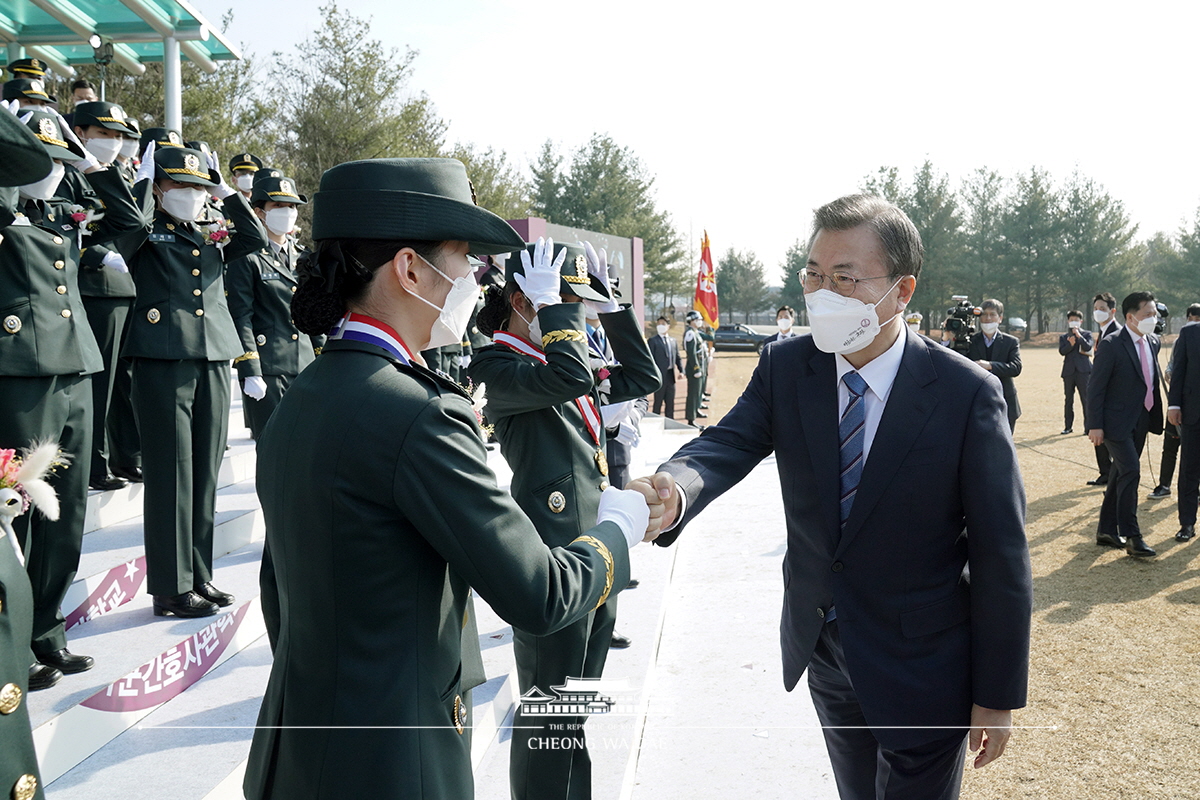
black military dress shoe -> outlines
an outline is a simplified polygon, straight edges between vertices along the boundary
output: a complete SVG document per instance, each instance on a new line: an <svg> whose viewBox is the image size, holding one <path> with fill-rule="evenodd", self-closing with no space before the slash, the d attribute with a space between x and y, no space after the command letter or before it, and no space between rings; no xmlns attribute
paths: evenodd
<svg viewBox="0 0 1200 800"><path fill-rule="evenodd" d="M1157 555L1156 551L1145 543L1142 535L1131 536L1126 538L1125 550L1130 556L1139 557L1149 557Z"/></svg>
<svg viewBox="0 0 1200 800"><path fill-rule="evenodd" d="M1096 545L1118 548L1123 548L1127 545L1124 538L1117 535L1102 533L1098 533L1096 537Z"/></svg>
<svg viewBox="0 0 1200 800"><path fill-rule="evenodd" d="M64 674L75 674L90 670L94 665L94 659L89 656L73 654L64 648L51 653L35 656L41 664L54 668Z"/></svg>
<svg viewBox="0 0 1200 800"><path fill-rule="evenodd" d="M709 416L708 415L702 412L698 412L696 415L697 418L706 418Z"/></svg>
<svg viewBox="0 0 1200 800"><path fill-rule="evenodd" d="M128 481L110 474L100 478L95 478L89 481L89 488L102 491L110 491L123 488L128 485Z"/></svg>
<svg viewBox="0 0 1200 800"><path fill-rule="evenodd" d="M28 687L29 691L38 691L50 688L58 683L63 678L63 673L56 668L39 663L36 663L30 666L29 671Z"/></svg>
<svg viewBox="0 0 1200 800"><path fill-rule="evenodd" d="M1169 487L1161 485L1158 485L1149 495L1150 498L1163 498L1171 496L1171 491Z"/></svg>
<svg viewBox="0 0 1200 800"><path fill-rule="evenodd" d="M122 478L130 482L134 482L138 483L143 482L143 470L139 467L134 467L127 469L113 467L112 474L118 478Z"/></svg>
<svg viewBox="0 0 1200 800"><path fill-rule="evenodd" d="M625 588L628 589L633 589L637 588L640 584L639 579L635 578L631 578Z"/></svg>
<svg viewBox="0 0 1200 800"><path fill-rule="evenodd" d="M624 649L631 646L631 639L627 637L614 633L611 638L611 642L610 647L614 649Z"/></svg>
<svg viewBox="0 0 1200 800"><path fill-rule="evenodd" d="M207 582L194 589L194 593L197 594L204 599L216 604L221 607L226 607L231 605L235 602L235 597L214 587L211 582Z"/></svg>
<svg viewBox="0 0 1200 800"><path fill-rule="evenodd" d="M1175 535L1175 540L1182 542L1186 542L1192 539L1195 535L1194 525L1184 525Z"/></svg>
<svg viewBox="0 0 1200 800"><path fill-rule="evenodd" d="M1102 486L1107 485L1108 481L1108 477L1106 474L1095 479L1087 481L1087 485L1092 486Z"/></svg>
<svg viewBox="0 0 1200 800"><path fill-rule="evenodd" d="M210 616L216 614L219 608L217 604L208 600L193 592L187 592L174 596L153 596L153 610L154 616L165 616L169 614L183 618L190 618Z"/></svg>
<svg viewBox="0 0 1200 800"><path fill-rule="evenodd" d="M1061 431L1060 435L1068 435L1073 433L1073 429L1069 427L1068 427Z"/></svg>

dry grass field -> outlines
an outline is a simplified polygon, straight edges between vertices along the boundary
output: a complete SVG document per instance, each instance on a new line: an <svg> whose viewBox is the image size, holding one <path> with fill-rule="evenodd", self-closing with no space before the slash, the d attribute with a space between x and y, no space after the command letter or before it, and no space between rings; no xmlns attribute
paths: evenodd
<svg viewBox="0 0 1200 800"><path fill-rule="evenodd" d="M1029 727L1015 732L1004 758L980 772L968 771L962 796L974 798L1192 799L1200 794L1200 538L1184 545L1173 540L1177 526L1175 497L1159 500L1146 499L1158 479L1162 437L1150 436L1143 459L1139 518L1148 543L1159 551L1157 558L1142 561L1093 544L1102 490L1084 485L1098 474L1077 405L1074 435L1063 436L1061 358L1054 347L1024 347L1024 371L1016 381L1023 411L1015 437L1028 498L1028 535L1035 587L1029 706L1016 714L1016 724ZM753 354L717 353L710 384L713 395L708 423L715 423L736 401L758 358ZM989 479L983 463L978 474L981 492Z"/></svg>

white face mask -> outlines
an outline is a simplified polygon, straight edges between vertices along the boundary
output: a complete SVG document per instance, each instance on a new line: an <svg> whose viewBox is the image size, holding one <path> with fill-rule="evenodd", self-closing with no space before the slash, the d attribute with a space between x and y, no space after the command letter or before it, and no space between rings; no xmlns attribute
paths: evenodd
<svg viewBox="0 0 1200 800"><path fill-rule="evenodd" d="M1157 316L1152 316L1147 318L1141 319L1137 322L1137 330L1143 335L1148 335L1153 333L1157 324L1158 319Z"/></svg>
<svg viewBox="0 0 1200 800"><path fill-rule="evenodd" d="M882 326L876 310L877 303L867 304L855 298L843 296L826 288L804 295L809 314L809 324L814 343L821 351L829 353L851 354L867 347L877 336ZM902 279L902 275L881 297L885 297Z"/></svg>
<svg viewBox="0 0 1200 800"><path fill-rule="evenodd" d="M999 327L999 322L988 322L986 323L981 323L981 329L986 335L991 336L995 334Z"/></svg>
<svg viewBox="0 0 1200 800"><path fill-rule="evenodd" d="M791 328L793 324L793 320L788 317L784 317L777 320L777 326L781 332L788 332Z"/></svg>
<svg viewBox="0 0 1200 800"><path fill-rule="evenodd" d="M1096 310L1093 313L1093 317L1096 322L1100 324L1103 324L1109 320L1110 312L1106 311Z"/></svg>
<svg viewBox="0 0 1200 800"><path fill-rule="evenodd" d="M205 191L199 188L192 189L177 188L169 190L162 195L161 202L164 211L181 222L191 222L196 220L200 214L208 195Z"/></svg>
<svg viewBox="0 0 1200 800"><path fill-rule="evenodd" d="M120 155L125 158L134 158L138 153L139 140L135 139L123 139L121 144Z"/></svg>
<svg viewBox="0 0 1200 800"><path fill-rule="evenodd" d="M461 343L479 294L479 287L472 274L452 280L429 261L418 255L428 266L453 285L441 307L437 306L419 295L413 295L429 306L439 310L439 315L432 327L429 342L425 349L432 349L448 345Z"/></svg>
<svg viewBox="0 0 1200 800"><path fill-rule="evenodd" d="M253 189L254 177L252 174L242 174L235 177L235 183L240 190L244 192L249 192Z"/></svg>
<svg viewBox="0 0 1200 800"><path fill-rule="evenodd" d="M513 310L529 327L529 340L538 347L542 348L542 334L540 326L540 322L535 313L534 317L532 321L526 318L514 307Z"/></svg>
<svg viewBox="0 0 1200 800"><path fill-rule="evenodd" d="M909 329L916 333L920 333L920 323L909 323L908 325Z"/></svg>
<svg viewBox="0 0 1200 800"><path fill-rule="evenodd" d="M1073 329L1079 328L1081 324L1081 321L1077 319L1072 319L1068 321L1069 327Z"/></svg>
<svg viewBox="0 0 1200 800"><path fill-rule="evenodd" d="M269 210L265 214L265 224L268 229L275 234L281 236L285 235L293 230L298 216L298 210L294 207L281 207Z"/></svg>
<svg viewBox="0 0 1200 800"><path fill-rule="evenodd" d="M65 167L60 163L55 161L48 176L35 183L24 185L19 188L20 196L25 199L48 200L53 197L65 173Z"/></svg>
<svg viewBox="0 0 1200 800"><path fill-rule="evenodd" d="M111 164L120 152L122 148L122 139L118 138L93 138L85 141L84 145L88 152L92 154L102 164Z"/></svg>
<svg viewBox="0 0 1200 800"><path fill-rule="evenodd" d="M657 334L664 336L668 333L669 326L664 324L660 324L656 326Z"/></svg>

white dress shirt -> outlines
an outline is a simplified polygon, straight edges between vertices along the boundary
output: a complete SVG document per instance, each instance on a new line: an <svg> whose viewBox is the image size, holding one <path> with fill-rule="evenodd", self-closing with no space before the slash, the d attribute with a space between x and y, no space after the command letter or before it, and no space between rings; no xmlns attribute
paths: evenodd
<svg viewBox="0 0 1200 800"><path fill-rule="evenodd" d="M865 425L863 451L865 465L885 407L900 366L907 337L911 335L906 325L890 348L857 371L869 388L864 395L865 409ZM841 354L835 355L838 401L838 420L850 402L851 393L841 378L855 369Z"/></svg>

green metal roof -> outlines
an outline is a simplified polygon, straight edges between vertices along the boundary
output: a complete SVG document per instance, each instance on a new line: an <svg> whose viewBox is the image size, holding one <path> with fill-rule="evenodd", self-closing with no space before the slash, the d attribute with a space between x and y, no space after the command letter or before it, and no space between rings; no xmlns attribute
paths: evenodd
<svg viewBox="0 0 1200 800"><path fill-rule="evenodd" d="M16 44L24 47L30 56L72 65L93 63L93 49L87 42L89 35L97 34L114 42L115 60L125 66L163 61L165 36L179 39L182 56L210 69L212 61L241 59L241 52L185 0L0 0L0 44Z"/></svg>

